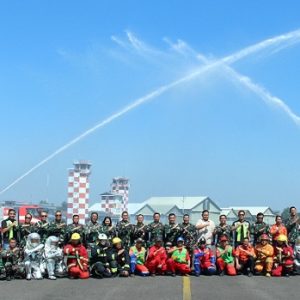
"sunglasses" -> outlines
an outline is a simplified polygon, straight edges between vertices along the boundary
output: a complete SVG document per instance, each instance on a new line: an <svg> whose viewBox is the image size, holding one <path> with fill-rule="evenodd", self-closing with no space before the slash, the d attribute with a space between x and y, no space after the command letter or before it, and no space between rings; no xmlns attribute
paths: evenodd
<svg viewBox="0 0 300 300"><path fill-rule="evenodd" d="M47 217L47 215L41 215L41 217Z"/></svg>
<svg viewBox="0 0 300 300"><path fill-rule="evenodd" d="M61 214L57 214L54 216L63 216Z"/></svg>

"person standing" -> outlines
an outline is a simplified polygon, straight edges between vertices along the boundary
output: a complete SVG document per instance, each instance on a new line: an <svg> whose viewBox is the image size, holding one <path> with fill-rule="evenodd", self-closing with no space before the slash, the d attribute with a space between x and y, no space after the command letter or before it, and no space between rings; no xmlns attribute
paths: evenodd
<svg viewBox="0 0 300 300"><path fill-rule="evenodd" d="M180 224L182 236L184 239L184 243L190 254L191 255L193 251L193 247L196 245L197 241L197 231L196 226L190 223L190 218L188 214L185 214L183 217L183 222Z"/></svg>
<svg viewBox="0 0 300 300"><path fill-rule="evenodd" d="M65 238L66 232L66 224L62 219L62 212L59 210L58 209L55 213L55 220L50 223L48 233L49 236L54 236L58 237L59 241L59 247L63 247L64 245Z"/></svg>
<svg viewBox="0 0 300 300"><path fill-rule="evenodd" d="M122 241L122 243L125 249L126 249L128 252L132 242L133 226L129 221L129 216L127 211L123 211L122 214L122 219L117 223L116 227L117 235Z"/></svg>
<svg viewBox="0 0 300 300"><path fill-rule="evenodd" d="M148 225L148 234L149 232L148 241L148 246L152 246L155 242L157 237L164 237L164 226L160 221L160 213L156 212L153 215L153 222Z"/></svg>
<svg viewBox="0 0 300 300"><path fill-rule="evenodd" d="M164 226L165 239L164 237L164 239L165 243L170 242L174 246L176 245L177 239L178 239L180 235L181 237L182 229L178 223L176 221L176 216L174 213L170 213L168 217L169 223Z"/></svg>
<svg viewBox="0 0 300 300"><path fill-rule="evenodd" d="M73 221L71 224L67 225L66 229L65 240L65 244L67 244L70 240L73 233L78 233L80 237L81 241L81 242L84 246L86 242L85 235L85 230L83 224L80 224L79 222L80 218L78 214L74 214L72 218L72 222Z"/></svg>
<svg viewBox="0 0 300 300"><path fill-rule="evenodd" d="M91 214L90 221L85 227L85 232L86 242L88 247L92 247L96 242L100 233L100 229L101 225L98 222L98 213L96 212L92 212Z"/></svg>
<svg viewBox="0 0 300 300"><path fill-rule="evenodd" d="M199 220L196 225L196 229L198 230L198 241L202 238L204 238L206 241L208 247L212 247L211 246L213 243L213 235L215 228L215 223L211 220L209 218L209 211L207 210L203 210L202 215L202 219Z"/></svg>
<svg viewBox="0 0 300 300"><path fill-rule="evenodd" d="M245 237L247 237L250 241L250 224L249 222L245 220L245 212L244 210L240 210L238 213L238 220L234 221L232 225L232 230L234 237L234 247L241 244Z"/></svg>
<svg viewBox="0 0 300 300"><path fill-rule="evenodd" d="M220 241L220 237L226 235L228 239L228 243L231 244L232 242L231 235L232 237L231 230L231 226L227 224L227 219L226 215L222 214L224 215L220 215L219 220L219 225L215 227L215 229L213 233L214 237L214 243L216 246L219 245Z"/></svg>
<svg viewBox="0 0 300 300"><path fill-rule="evenodd" d="M115 227L112 224L112 219L108 216L107 215L104 219L100 228L100 233L102 233L106 235L107 237L109 242L111 242L113 238L115 238L117 235Z"/></svg>
<svg viewBox="0 0 300 300"><path fill-rule="evenodd" d="M48 236L49 232L49 227L50 225L47 218L48 218L48 214L46 211L42 211L40 215L40 219L35 225L36 229L34 230L39 234L41 241L41 243L45 243L46 240Z"/></svg>
<svg viewBox="0 0 300 300"><path fill-rule="evenodd" d="M253 237L253 245L255 246L259 240L260 236L263 234L269 234L269 226L263 221L264 217L264 214L260 212L260 213L257 214L256 219L257 219L255 223L251 225L250 230L250 232Z"/></svg>
<svg viewBox="0 0 300 300"><path fill-rule="evenodd" d="M288 241L290 245L294 246L296 241L299 236L300 238L300 219L297 213L297 211L296 207L292 206L289 211L290 211L290 216L286 223L286 227L288 232Z"/></svg>
<svg viewBox="0 0 300 300"><path fill-rule="evenodd" d="M272 239L273 246L274 245L276 245L276 242L280 234L281 236L282 234L286 236L288 235L287 230L285 226L282 222L282 217L279 215L278 214L275 218L275 224L273 224L270 228L270 232Z"/></svg>
<svg viewBox="0 0 300 300"><path fill-rule="evenodd" d="M28 212L25 216L25 221L23 224L19 224L18 229L18 242L21 249L23 249L25 246L28 235L34 232L36 228L35 228L34 224L31 223L32 219L32 215L29 213Z"/></svg>
<svg viewBox="0 0 300 300"><path fill-rule="evenodd" d="M16 211L13 209L9 209L8 214L8 218L2 221L1 223L2 233L2 237L3 249L5 250L9 248L9 240L13 238L16 239L18 238L18 226L16 218Z"/></svg>
<svg viewBox="0 0 300 300"><path fill-rule="evenodd" d="M147 227L144 223L144 216L141 214L140 213L137 217L137 221L136 225L133 225L132 242L134 242L138 239L140 238L147 242L148 238L148 232Z"/></svg>

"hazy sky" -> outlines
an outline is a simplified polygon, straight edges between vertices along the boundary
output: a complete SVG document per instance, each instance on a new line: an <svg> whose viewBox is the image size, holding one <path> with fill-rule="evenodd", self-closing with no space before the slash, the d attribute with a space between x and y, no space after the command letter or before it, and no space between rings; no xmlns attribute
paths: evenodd
<svg viewBox="0 0 300 300"><path fill-rule="evenodd" d="M0 1L0 95L1 107L0 130L0 191L53 152L85 131L136 100L161 87L190 74L205 64L222 58L261 41L300 29L300 1L109 1ZM300 195L300 122L294 122L300 112L300 36L249 55L229 65L219 65L190 80L176 86L118 118L61 153L26 177L0 196L0 201L5 199L40 201L45 199L59 203L67 198L67 171L76 159L86 159L92 162L91 189L91 202L97 202L99 194L108 190L113 176L127 176L131 181L130 201L142 201L151 196L173 196L190 195L209 196L222 207L233 205L269 205L276 209L299 203ZM284 111L282 103L278 106L268 103L271 97L279 97L290 109L289 114Z"/></svg>

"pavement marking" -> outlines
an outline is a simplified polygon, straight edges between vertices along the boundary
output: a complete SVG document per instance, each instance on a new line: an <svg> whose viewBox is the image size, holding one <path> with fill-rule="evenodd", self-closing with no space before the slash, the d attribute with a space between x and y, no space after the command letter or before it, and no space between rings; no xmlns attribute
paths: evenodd
<svg viewBox="0 0 300 300"><path fill-rule="evenodd" d="M191 295L190 278L186 276L184 276L183 279L183 300L191 300Z"/></svg>

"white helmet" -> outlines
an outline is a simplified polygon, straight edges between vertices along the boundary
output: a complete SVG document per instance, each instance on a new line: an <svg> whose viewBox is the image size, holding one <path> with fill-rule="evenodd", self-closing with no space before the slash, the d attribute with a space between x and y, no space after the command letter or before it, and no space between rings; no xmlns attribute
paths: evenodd
<svg viewBox="0 0 300 300"><path fill-rule="evenodd" d="M107 240L108 238L106 234L100 233L98 236L98 240Z"/></svg>
<svg viewBox="0 0 300 300"><path fill-rule="evenodd" d="M40 235L37 233L32 233L28 235L26 244L26 248L28 249L32 249L36 247L40 244Z"/></svg>

